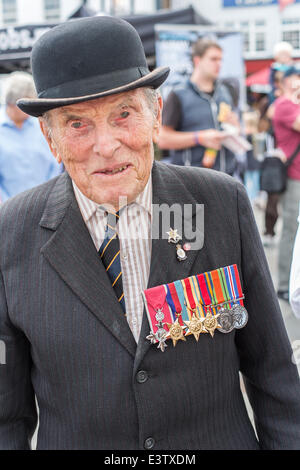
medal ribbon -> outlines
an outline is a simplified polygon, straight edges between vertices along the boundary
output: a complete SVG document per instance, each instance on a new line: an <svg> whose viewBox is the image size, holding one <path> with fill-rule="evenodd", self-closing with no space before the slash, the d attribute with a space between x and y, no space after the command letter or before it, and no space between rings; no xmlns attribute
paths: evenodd
<svg viewBox="0 0 300 470"><path fill-rule="evenodd" d="M176 296L174 292L174 298L172 293L173 300L177 296L178 300L179 303L182 310L181 313L181 317L183 321L188 321L189 319L189 314L184 302L185 302L185 295L184 290L182 284L180 280L177 280L170 284L175 286L174 287L176 292ZM171 288L171 292L173 292L172 287Z"/></svg>
<svg viewBox="0 0 300 470"><path fill-rule="evenodd" d="M172 323L173 321L170 311L166 301L166 291L164 285L160 285L149 289L144 290L144 296L146 300L147 304L147 310L149 322L151 326L153 333L157 333L156 332L158 328L157 326L158 322L155 317L157 312L156 310L160 309L164 314L164 318L162 322L165 323Z"/></svg>
<svg viewBox="0 0 300 470"><path fill-rule="evenodd" d="M183 284L186 295L185 296L186 302L190 309L194 309L196 308L196 304L194 296L192 291L192 287L190 283L190 278L187 278L182 280L182 284ZM189 318L191 320L193 313L188 308L188 312Z"/></svg>
<svg viewBox="0 0 300 470"><path fill-rule="evenodd" d="M243 292L242 292L238 269L237 270L237 265L232 265L219 269L222 269L224 273L225 280L229 294L229 298L231 302L230 305L231 307L234 303L238 303L243 306L243 302L241 298L241 300L235 300L243 296Z"/></svg>
<svg viewBox="0 0 300 470"><path fill-rule="evenodd" d="M232 273L234 273L235 284L236 286L237 294L239 298L243 297L243 293L241 285L240 278L237 266L236 264L235 264L230 267ZM240 305L244 306L243 305L243 299L242 299L238 301Z"/></svg>
<svg viewBox="0 0 300 470"><path fill-rule="evenodd" d="M180 304L178 298L175 287L170 285L170 284L165 285L167 292L167 301L172 311L173 321L175 322L178 316L179 325L184 326L184 324L181 317L181 313L182 309Z"/></svg>
<svg viewBox="0 0 300 470"><path fill-rule="evenodd" d="M168 304L171 309L173 318L173 321L177 320L176 319L176 308L173 301L170 291L170 289L168 285L166 285L167 294L166 295L166 299Z"/></svg>
<svg viewBox="0 0 300 470"><path fill-rule="evenodd" d="M211 272L205 272L204 274L205 278L208 288L211 298L211 303L215 305L218 303L216 298L214 286L211 275ZM215 314L217 313L217 307L213 306L215 307L211 307L212 313Z"/></svg>
<svg viewBox="0 0 300 470"><path fill-rule="evenodd" d="M228 303L224 305L230 309L230 302L231 298L228 290L225 276L224 269L225 268L218 268L219 275L221 283L223 288L224 296L224 301L226 301L227 299Z"/></svg>
<svg viewBox="0 0 300 470"><path fill-rule="evenodd" d="M204 300L204 305L208 306L209 305L212 303L211 298L206 281L205 276L204 274L203 274L196 275L196 276L199 286L200 289L199 289L202 296L203 302Z"/></svg>
<svg viewBox="0 0 300 470"><path fill-rule="evenodd" d="M190 282L192 286L192 290L194 294L194 298L196 299L198 317L205 317L205 312L203 304L204 303L200 293L199 286L195 275L190 277Z"/></svg>
<svg viewBox="0 0 300 470"><path fill-rule="evenodd" d="M230 274L228 270L229 266L222 268L225 276L225 279L229 295L230 305L231 308L233 304L234 295L234 292L232 280Z"/></svg>

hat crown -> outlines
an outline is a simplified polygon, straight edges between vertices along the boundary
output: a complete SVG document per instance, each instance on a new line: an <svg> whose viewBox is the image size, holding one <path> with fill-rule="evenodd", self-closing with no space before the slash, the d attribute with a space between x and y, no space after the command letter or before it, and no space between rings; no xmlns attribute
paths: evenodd
<svg viewBox="0 0 300 470"><path fill-rule="evenodd" d="M111 79L116 73L119 77L122 70L131 70L138 78L149 72L142 43L137 31L127 22L118 18L101 16L72 20L57 26L44 34L35 44L32 51L32 68L36 89L39 97L48 98L56 98L62 86L65 90L71 82L70 96L74 96L74 88L78 90L77 97L83 92L80 85L82 81L99 79L100 86L103 90L111 88Z"/></svg>

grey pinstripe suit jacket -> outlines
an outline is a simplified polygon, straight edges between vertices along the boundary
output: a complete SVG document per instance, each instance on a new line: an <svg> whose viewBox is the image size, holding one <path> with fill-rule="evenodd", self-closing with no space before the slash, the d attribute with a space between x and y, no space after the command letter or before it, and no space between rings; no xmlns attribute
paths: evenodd
<svg viewBox="0 0 300 470"><path fill-rule="evenodd" d="M170 166L155 163L153 169L153 203L205 204L205 232L203 248L188 252L188 260L178 263L173 246L163 239L153 241L149 287L234 263L238 265L241 274L249 317L247 327L227 334L202 335L197 343L191 336L174 347L170 344L164 353L144 339L150 329L144 317L140 341L136 344L78 209L69 177L65 174L3 204L0 212L0 338L6 344L6 364L0 365L0 449L27 449L36 424L35 394L39 405L38 449L143 449L146 438L153 437L154 449L300 449L300 398L298 373L291 360L291 350L254 220L243 186L228 176L208 170ZM257 439L249 420L239 385L239 371L243 373L249 398L255 413ZM146 370L148 379L140 384L136 379L139 370Z"/></svg>

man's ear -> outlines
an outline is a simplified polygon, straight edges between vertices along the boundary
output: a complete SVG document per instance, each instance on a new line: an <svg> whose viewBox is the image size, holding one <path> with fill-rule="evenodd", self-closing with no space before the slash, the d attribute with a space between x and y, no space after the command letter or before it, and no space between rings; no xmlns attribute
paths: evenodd
<svg viewBox="0 0 300 470"><path fill-rule="evenodd" d="M43 118L39 118L39 122L41 130L48 144L51 151L58 163L61 163L62 161L61 157L58 152L56 145L53 140L49 131L49 127L48 126Z"/></svg>
<svg viewBox="0 0 300 470"><path fill-rule="evenodd" d="M158 142L158 139L161 126L162 119L162 115L163 101L161 96L158 96L157 101L157 111L153 128L153 134L152 132L153 138L153 142L156 143Z"/></svg>

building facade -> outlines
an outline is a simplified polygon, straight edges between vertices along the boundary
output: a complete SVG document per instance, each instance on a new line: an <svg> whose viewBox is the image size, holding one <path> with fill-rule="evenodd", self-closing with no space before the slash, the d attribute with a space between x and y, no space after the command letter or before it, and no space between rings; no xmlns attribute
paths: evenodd
<svg viewBox="0 0 300 470"><path fill-rule="evenodd" d="M66 20L73 13L83 4L97 12L101 12L114 15L146 14L150 14L161 8L167 8L170 4L170 0L86 0L86 3L82 0L0 0L0 27L7 27L11 25L16 25L42 23L48 22L54 23Z"/></svg>
<svg viewBox="0 0 300 470"><path fill-rule="evenodd" d="M172 0L172 8L182 8L190 4L192 4L196 10L208 19L215 23L219 28L232 29L242 31L244 38L244 56L247 66L247 73L255 72L270 63L273 58L273 48L276 43L282 41L288 41L294 48L294 58L300 58L300 0L209 0L209 2L204 0Z"/></svg>

